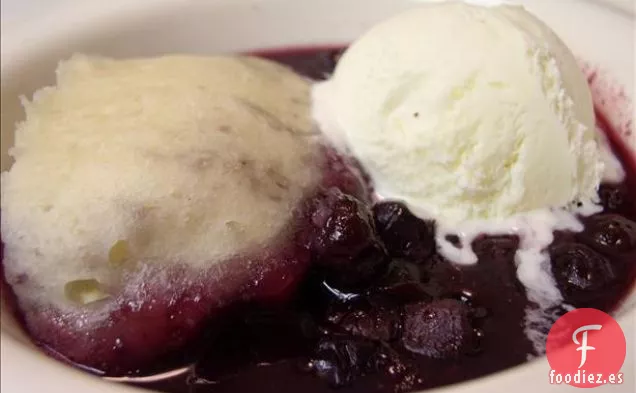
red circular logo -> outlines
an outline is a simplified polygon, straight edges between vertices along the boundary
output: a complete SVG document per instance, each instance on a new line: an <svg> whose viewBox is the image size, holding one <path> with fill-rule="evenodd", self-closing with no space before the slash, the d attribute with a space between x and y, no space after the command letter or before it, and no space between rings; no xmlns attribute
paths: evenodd
<svg viewBox="0 0 636 393"><path fill-rule="evenodd" d="M576 387L587 388L608 384L622 384L622 376L619 372L624 362L626 355L626 343L624 334L618 323L609 315L599 310L588 308L572 310L559 318L552 327L547 337L546 352L551 369L550 374L550 383L559 384L568 384Z"/></svg>

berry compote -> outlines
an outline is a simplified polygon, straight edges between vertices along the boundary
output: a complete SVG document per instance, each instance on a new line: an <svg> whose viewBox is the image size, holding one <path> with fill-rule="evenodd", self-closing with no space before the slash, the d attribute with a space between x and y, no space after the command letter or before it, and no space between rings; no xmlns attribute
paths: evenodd
<svg viewBox="0 0 636 393"><path fill-rule="evenodd" d="M312 260L311 268L291 298L273 305L240 304L215 320L193 344L166 362L160 360L158 368L191 366L178 376L149 382L131 382L139 386L174 393L289 392L318 393L337 388L343 392L406 392L464 381L517 365L539 354L527 334L526 310L533 307L517 277L514 257L520 240L514 236L481 236L472 245L480 261L472 266L455 266L437 253L434 239L436 223L420 220L399 202L381 202L374 204L337 187L327 187L309 203L300 237ZM604 211L582 220L586 229L579 233L558 232L549 250L552 272L565 303L575 307L593 307L610 312L617 306L633 285L636 274L636 170L616 148L627 174L625 182L618 184L602 184L600 191ZM316 80L327 78L336 66L342 48L265 52L258 55L289 65L299 73ZM553 313L557 316L565 312L566 308L556 307Z"/></svg>

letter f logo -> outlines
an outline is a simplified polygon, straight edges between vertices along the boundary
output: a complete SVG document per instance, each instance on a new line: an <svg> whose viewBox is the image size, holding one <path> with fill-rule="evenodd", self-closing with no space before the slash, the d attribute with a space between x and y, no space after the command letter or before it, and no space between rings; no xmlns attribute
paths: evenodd
<svg viewBox="0 0 636 393"><path fill-rule="evenodd" d="M588 339L588 330L601 330L602 325L585 325L575 330L572 336L572 339L575 344L580 345L576 350L581 352L581 362L578 368L580 369L586 362L586 356L588 350L595 350L596 348L587 345ZM577 339L577 335L582 332L582 338L581 342Z"/></svg>

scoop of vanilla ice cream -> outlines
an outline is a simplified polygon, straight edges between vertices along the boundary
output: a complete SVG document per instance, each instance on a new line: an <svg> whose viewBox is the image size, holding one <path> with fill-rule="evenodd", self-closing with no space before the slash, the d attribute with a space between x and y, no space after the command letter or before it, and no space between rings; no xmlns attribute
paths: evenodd
<svg viewBox="0 0 636 393"><path fill-rule="evenodd" d="M2 175L2 238L5 244L4 265L6 276L21 300L71 307L74 300L87 303L105 296L100 290L118 285L122 268L142 263L182 264L199 270L270 243L284 232L296 206L320 178L317 149L311 141L312 124L309 112L309 83L286 68L267 61L248 57L192 57L172 56L149 59L122 60L77 56L59 65L56 86L39 90L31 102L25 102L26 120L17 126L15 146L10 151L16 163Z"/></svg>
<svg viewBox="0 0 636 393"><path fill-rule="evenodd" d="M506 5L487 7L454 2L428 4L396 16L374 27L351 46L342 57L331 79L316 86L313 92L315 117L328 136L359 159L372 178L377 192L384 197L404 200L417 214L450 223L478 219L497 219L541 208L564 206L573 201L594 201L603 168L597 145L593 105L586 80L571 52L548 27L521 7Z"/></svg>

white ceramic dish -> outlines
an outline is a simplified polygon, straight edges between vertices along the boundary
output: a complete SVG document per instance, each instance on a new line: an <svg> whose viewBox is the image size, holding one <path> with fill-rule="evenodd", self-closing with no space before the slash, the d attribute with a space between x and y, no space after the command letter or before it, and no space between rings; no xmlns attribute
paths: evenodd
<svg viewBox="0 0 636 393"><path fill-rule="evenodd" d="M417 0L158 0L111 1L79 3L73 8L52 13L30 25L2 36L1 55L2 88L1 97L2 151L2 171L10 165L6 152L13 138L14 123L23 117L18 96L29 95L36 89L53 82L56 63L74 52L86 52L119 57L153 55L175 52L208 53L239 51L261 48L349 42L373 23L399 10L417 5ZM529 0L521 2L555 29L575 53L593 64L602 66L624 89L627 97L633 100L635 87L634 54L635 14L632 0ZM53 361L34 349L7 312L3 312L0 339L2 374L0 391L7 393L47 391L53 393L68 391L114 393L132 392L136 389L101 381ZM575 390L571 387L548 385L548 363L542 359L479 380L443 388L438 391L469 392L553 392ZM622 370L625 375L624 385L597 387L596 392L636 392L636 290L631 295L618 314L628 342L627 359ZM636 134L625 139L636 152ZM630 111L627 115L634 119L634 113Z"/></svg>

